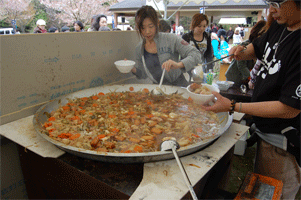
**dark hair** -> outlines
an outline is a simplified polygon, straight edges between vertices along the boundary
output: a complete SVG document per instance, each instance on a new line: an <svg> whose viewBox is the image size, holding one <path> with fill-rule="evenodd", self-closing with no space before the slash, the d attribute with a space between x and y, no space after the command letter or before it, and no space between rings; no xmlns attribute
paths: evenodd
<svg viewBox="0 0 301 200"><path fill-rule="evenodd" d="M249 41L251 42L258 37L261 36L262 32L262 30L265 26L267 22L265 20L261 20L257 22L253 27L250 32Z"/></svg>
<svg viewBox="0 0 301 200"><path fill-rule="evenodd" d="M96 15L95 19L91 26L92 26L92 27L95 31L99 30L100 26L99 23L101 18L103 17L107 19L107 16L103 14L98 14L100 15Z"/></svg>
<svg viewBox="0 0 301 200"><path fill-rule="evenodd" d="M159 21L159 31L162 32L168 32L166 31L171 32L171 28L169 24L164 20L163 19Z"/></svg>
<svg viewBox="0 0 301 200"><path fill-rule="evenodd" d="M146 18L150 18L150 19L153 23L156 28L156 34L158 31L158 18L157 14L155 10L152 6L146 6L148 5L144 6L143 6L136 12L135 17L136 29L141 37L143 37L142 34L143 22Z"/></svg>
<svg viewBox="0 0 301 200"><path fill-rule="evenodd" d="M49 33L53 33L58 29L56 27L52 27L51 28L50 27L48 31Z"/></svg>
<svg viewBox="0 0 301 200"><path fill-rule="evenodd" d="M77 24L78 25L80 26L81 30L85 27L84 26L82 22L80 21L75 21L73 25Z"/></svg>
<svg viewBox="0 0 301 200"><path fill-rule="evenodd" d="M206 20L207 26L209 22L207 15L201 14L202 13L198 13L196 14L192 17L191 25L190 26L190 30L192 30L196 27L199 26L202 21Z"/></svg>
<svg viewBox="0 0 301 200"><path fill-rule="evenodd" d="M61 29L63 33L64 32L69 31L71 29L67 26L63 26Z"/></svg>

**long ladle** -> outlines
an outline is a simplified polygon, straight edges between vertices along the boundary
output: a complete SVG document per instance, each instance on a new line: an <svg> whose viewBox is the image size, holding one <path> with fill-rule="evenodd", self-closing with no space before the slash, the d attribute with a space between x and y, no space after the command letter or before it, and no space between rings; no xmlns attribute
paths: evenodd
<svg viewBox="0 0 301 200"><path fill-rule="evenodd" d="M216 62L222 60L231 56L234 56L234 52L233 54L231 54L227 56L221 57L220 59L214 60L210 62L206 63L203 63L202 66L208 65ZM244 52L246 49L246 45L242 45L244 46L244 49L241 51L239 52Z"/></svg>
<svg viewBox="0 0 301 200"><path fill-rule="evenodd" d="M180 169L182 174L183 174L185 182L189 189L192 197L195 200L197 200L198 199L194 190L192 186L188 176L186 172L180 159L179 158L176 150L180 148L180 146L176 141L172 140L165 140L167 141L163 141L160 146L162 152L163 151L168 151L172 150L173 153L176 159L178 165Z"/></svg>
<svg viewBox="0 0 301 200"><path fill-rule="evenodd" d="M165 69L164 67L161 77L160 82L158 87L157 87L153 90L153 94L158 95L163 94L164 93L161 88L163 81L166 69L165 71Z"/></svg>

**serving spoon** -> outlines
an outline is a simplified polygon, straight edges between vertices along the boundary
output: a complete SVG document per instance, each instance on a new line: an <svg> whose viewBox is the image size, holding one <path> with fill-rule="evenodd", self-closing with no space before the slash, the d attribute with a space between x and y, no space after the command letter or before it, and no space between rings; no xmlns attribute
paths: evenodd
<svg viewBox="0 0 301 200"><path fill-rule="evenodd" d="M164 68L162 73L160 81L159 86L155 88L152 92L152 93L156 95L160 95L164 94L164 93L161 88L163 81L166 69Z"/></svg>
<svg viewBox="0 0 301 200"><path fill-rule="evenodd" d="M174 140L165 140L167 141L163 141L160 146L161 151L172 151L176 159L178 165L180 169L182 174L183 174L185 182L189 189L192 197L195 200L197 200L198 199L194 190L192 186L188 176L186 172L180 159L179 158L176 150L180 148L180 145Z"/></svg>

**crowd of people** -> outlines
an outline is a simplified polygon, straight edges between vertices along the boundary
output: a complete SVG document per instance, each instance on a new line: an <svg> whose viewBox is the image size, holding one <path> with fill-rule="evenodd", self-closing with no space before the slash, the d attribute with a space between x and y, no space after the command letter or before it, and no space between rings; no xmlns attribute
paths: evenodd
<svg viewBox="0 0 301 200"><path fill-rule="evenodd" d="M103 14L98 14L100 15L96 15L92 16L91 21L91 25L87 30L87 32L96 31L111 31L111 30L107 25L107 16ZM47 32L46 28L46 24L45 20L41 19L39 19L38 21L37 19L35 30L34 28L34 33L58 33L59 31L60 30L56 27L51 26L48 30ZM85 32L85 27L83 23L80 21L78 20L73 23L74 32ZM61 32L70 32L70 28L66 25L61 28ZM118 30L120 30L121 29L115 28L114 27L113 31ZM127 30L132 30L129 26Z"/></svg>

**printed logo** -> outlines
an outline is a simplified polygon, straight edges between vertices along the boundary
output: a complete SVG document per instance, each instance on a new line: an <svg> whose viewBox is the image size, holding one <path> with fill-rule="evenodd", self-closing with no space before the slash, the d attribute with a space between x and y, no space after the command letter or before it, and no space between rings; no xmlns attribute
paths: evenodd
<svg viewBox="0 0 301 200"><path fill-rule="evenodd" d="M296 94L300 99L301 95L301 84L297 87L296 92Z"/></svg>
<svg viewBox="0 0 301 200"><path fill-rule="evenodd" d="M264 67L262 67L259 73L263 80L264 79L265 79L268 74L271 75L275 74L275 73L279 72L279 71L281 67L281 61L275 59L275 55L273 55L272 59L268 61L268 57L270 57L270 55L275 54L275 49L270 47L269 45L270 45L268 41L265 48L264 56L262 60Z"/></svg>
<svg viewBox="0 0 301 200"><path fill-rule="evenodd" d="M44 59L45 64L46 63L51 62L55 62L55 63L59 61L59 58L55 57L54 58Z"/></svg>
<svg viewBox="0 0 301 200"><path fill-rule="evenodd" d="M184 40L183 41L182 39L181 44L187 46L185 45L189 45L189 43Z"/></svg>
<svg viewBox="0 0 301 200"><path fill-rule="evenodd" d="M102 86L104 83L103 79L99 77L95 77L95 79L94 77L90 83L90 88L95 87Z"/></svg>

